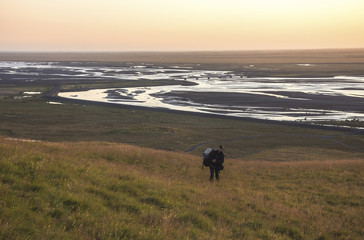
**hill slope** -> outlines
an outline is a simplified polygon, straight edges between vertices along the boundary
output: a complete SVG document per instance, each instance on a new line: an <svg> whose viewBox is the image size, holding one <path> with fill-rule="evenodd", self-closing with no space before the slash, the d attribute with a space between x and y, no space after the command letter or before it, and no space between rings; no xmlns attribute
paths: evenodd
<svg viewBox="0 0 364 240"><path fill-rule="evenodd" d="M201 170L201 159L189 154L156 150L114 143L98 142L55 143L47 142L29 142L0 138L0 239L7 239L336 239L358 239L364 237L364 159L344 159L340 161L331 161L327 159L320 159L316 161L252 162L242 160L226 159L225 169L222 173L221 182L211 184L208 180L209 170Z"/></svg>

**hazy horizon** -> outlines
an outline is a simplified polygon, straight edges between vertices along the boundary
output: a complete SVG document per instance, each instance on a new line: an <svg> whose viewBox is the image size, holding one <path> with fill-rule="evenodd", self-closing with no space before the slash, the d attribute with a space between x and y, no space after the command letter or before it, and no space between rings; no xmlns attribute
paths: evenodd
<svg viewBox="0 0 364 240"><path fill-rule="evenodd" d="M122 1L112 0L99 1L93 0L56 0L52 1L38 0L2 0L0 4L2 11L0 18L0 52L160 52L229 51L286 50L345 49L364 48L364 0L310 0L302 1L280 0L209 0L181 1L153 0L126 0Z"/></svg>
<svg viewBox="0 0 364 240"><path fill-rule="evenodd" d="M209 52L255 52L253 51L260 52L265 52L294 51L326 51L355 50L364 50L364 47L344 47L340 48L309 48L293 49L295 48L289 49L247 49L225 50L221 49L215 50L0 50L0 53L177 53Z"/></svg>

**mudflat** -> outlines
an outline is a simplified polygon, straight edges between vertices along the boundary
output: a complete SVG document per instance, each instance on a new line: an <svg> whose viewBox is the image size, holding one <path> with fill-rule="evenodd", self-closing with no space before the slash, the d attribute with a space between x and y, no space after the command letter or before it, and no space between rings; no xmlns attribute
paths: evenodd
<svg viewBox="0 0 364 240"><path fill-rule="evenodd" d="M322 50L304 50L238 51L214 51L192 52L107 52L77 53L73 52L53 53L8 53L4 52L0 54L0 61L60 61L103 62L107 62L111 65L117 63L152 63L167 66L174 64L184 67L192 67L196 69L203 69L226 70L239 72L243 72L249 76L318 76L353 75L364 75L364 49L324 49Z"/></svg>
<svg viewBox="0 0 364 240"><path fill-rule="evenodd" d="M307 121L354 120L363 118L364 108L364 99L361 86L364 74L364 49L339 49L337 50L254 51L208 52L133 52L111 53L0 53L0 59L4 60L1 64L0 80L2 85L52 85L57 87L43 94L51 100L63 101L57 95L59 91L71 91L70 96L77 96L74 100L95 101L94 97L81 99L77 92L92 89L106 89L107 95L98 101L107 101L121 107L135 102L134 106L150 107L163 107L168 109L190 111L193 103L195 108L204 109L206 113L275 120ZM147 102L141 105L140 98L157 99L164 99L153 106ZM153 86L162 86L162 91L157 87L155 91L146 95L145 92ZM140 89L127 90L128 87L140 87ZM206 111L207 105L212 106Z"/></svg>

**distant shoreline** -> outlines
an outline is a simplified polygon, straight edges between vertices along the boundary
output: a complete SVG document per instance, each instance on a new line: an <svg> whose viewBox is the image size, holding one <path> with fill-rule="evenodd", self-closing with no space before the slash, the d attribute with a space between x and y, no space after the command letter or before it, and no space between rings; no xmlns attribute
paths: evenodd
<svg viewBox="0 0 364 240"><path fill-rule="evenodd" d="M0 61L90 61L113 62L111 61L128 62L159 63L182 63L191 64L222 63L295 63L299 64L310 63L364 63L364 48L349 48L347 49L318 49L296 50L264 50L220 51L160 51L146 51L124 52L0 52Z"/></svg>

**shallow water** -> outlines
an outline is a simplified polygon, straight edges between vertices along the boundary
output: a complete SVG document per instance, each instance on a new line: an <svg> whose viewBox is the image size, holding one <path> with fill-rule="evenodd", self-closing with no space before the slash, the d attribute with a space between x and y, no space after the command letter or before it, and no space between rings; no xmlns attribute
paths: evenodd
<svg viewBox="0 0 364 240"><path fill-rule="evenodd" d="M23 78L29 81L37 76L46 80L75 78L80 79L117 79L121 81L126 80L154 80L169 79L189 81L196 85L182 86L182 85L110 89L101 89L78 92L60 92L59 96L67 98L156 108L163 108L176 110L241 117L246 117L262 119L294 121L341 120L359 119L364 121L364 77L344 76L312 78L245 77L226 71L214 71L196 70L174 66L167 68L151 65L97 66L80 63L38 62L0 62L0 73L4 76ZM308 64L298 64L307 70L316 65Z"/></svg>
<svg viewBox="0 0 364 240"><path fill-rule="evenodd" d="M359 82L363 82L364 79L360 78L348 82L342 79L334 78L320 79L319 83L315 82L319 79L304 79L304 82L282 77L279 82L270 79L254 78L249 78L242 80L233 76L231 80L211 79L188 79L199 85L189 86L169 86L143 87L120 89L100 89L81 92L65 92L58 95L62 97L113 103L158 108L164 108L183 111L187 111L225 115L241 117L249 117L262 119L294 121L331 120L364 119L364 113L330 109L290 107L291 108L281 107L256 106L245 104L243 100L235 105L220 103L209 104L202 101L198 102L188 99L188 93L196 92L213 94L217 92L225 92L227 99L230 93L238 93L243 94L268 96L272 98L283 99L287 101L312 101L312 98L307 98L287 96L286 93L292 92L301 93L312 95L320 95L336 97L343 96L364 99L364 91L358 90L342 90L342 88L352 88L357 86ZM186 97L177 96L179 92L183 92ZM337 82L337 80L343 80L343 82ZM114 93L111 98L110 92ZM119 98L114 96L119 94Z"/></svg>

